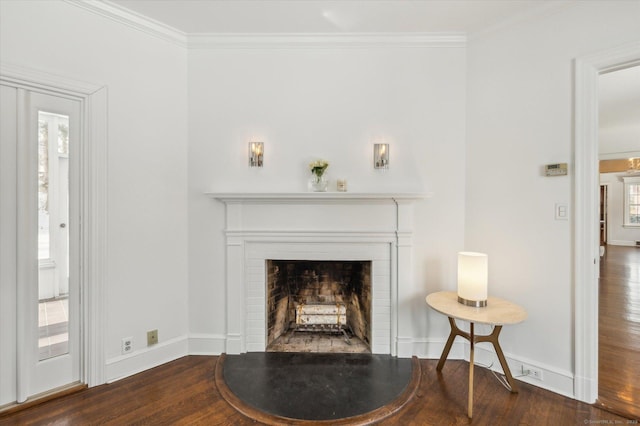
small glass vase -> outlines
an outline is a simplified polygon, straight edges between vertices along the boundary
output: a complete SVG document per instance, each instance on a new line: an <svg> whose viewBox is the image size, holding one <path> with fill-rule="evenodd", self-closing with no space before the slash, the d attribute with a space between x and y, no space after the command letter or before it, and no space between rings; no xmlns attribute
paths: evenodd
<svg viewBox="0 0 640 426"><path fill-rule="evenodd" d="M323 175L319 176L314 174L309 180L308 185L309 190L313 192L326 192L328 187L328 181Z"/></svg>

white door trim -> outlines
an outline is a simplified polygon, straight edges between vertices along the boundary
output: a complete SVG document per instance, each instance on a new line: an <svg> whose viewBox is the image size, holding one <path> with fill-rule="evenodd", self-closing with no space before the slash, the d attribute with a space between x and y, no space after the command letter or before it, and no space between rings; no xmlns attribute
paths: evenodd
<svg viewBox="0 0 640 426"><path fill-rule="evenodd" d="M599 198L598 147L598 77L601 73L625 67L640 60L640 42L635 42L575 59L574 100L574 136L575 162L574 193L575 213L573 271L575 328L574 333L575 372L574 383L574 394L576 399L589 403L595 402L598 395L598 288L599 266L599 219L598 214Z"/></svg>
<svg viewBox="0 0 640 426"><path fill-rule="evenodd" d="M80 231L81 246L79 250L80 264L80 286L82 310L82 326L81 335L83 350L82 369L82 382L94 386L105 382L105 364L104 339L106 326L105 285L107 278L107 174L108 170L107 131L107 87L83 82L72 79L0 62L0 82L6 85L37 92L76 99L81 103L81 112L83 116L81 132L83 143L80 149L80 194L81 199L80 212L82 220Z"/></svg>

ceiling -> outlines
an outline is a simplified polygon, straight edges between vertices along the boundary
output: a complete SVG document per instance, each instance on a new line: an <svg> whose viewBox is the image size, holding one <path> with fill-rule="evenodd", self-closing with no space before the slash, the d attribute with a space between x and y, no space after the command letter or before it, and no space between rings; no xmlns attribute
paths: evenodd
<svg viewBox="0 0 640 426"><path fill-rule="evenodd" d="M515 22L552 12L556 9L576 3L576 0L102 0L105 4L110 4L166 25L186 34L303 34L386 33L390 34L409 33L453 32L474 35L510 22ZM640 65L633 68L602 75L600 80L601 126L614 126L632 122L640 116Z"/></svg>
<svg viewBox="0 0 640 426"><path fill-rule="evenodd" d="M201 33L397 33L426 32L463 32L469 34L477 33L509 20L522 18L548 8L566 4L569 0L110 0L105 2L119 6L188 34Z"/></svg>

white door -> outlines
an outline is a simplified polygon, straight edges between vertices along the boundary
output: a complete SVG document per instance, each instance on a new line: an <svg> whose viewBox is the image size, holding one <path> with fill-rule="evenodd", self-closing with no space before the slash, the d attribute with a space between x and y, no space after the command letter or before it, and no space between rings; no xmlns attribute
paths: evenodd
<svg viewBox="0 0 640 426"><path fill-rule="evenodd" d="M0 405L24 401L29 397L80 381L80 310L78 250L79 246L79 197L77 148L80 141L80 101L2 85L2 122L0 160L0 192L2 199L0 214L0 230L3 234L0 249L0 343L0 370L2 381L0 388Z"/></svg>

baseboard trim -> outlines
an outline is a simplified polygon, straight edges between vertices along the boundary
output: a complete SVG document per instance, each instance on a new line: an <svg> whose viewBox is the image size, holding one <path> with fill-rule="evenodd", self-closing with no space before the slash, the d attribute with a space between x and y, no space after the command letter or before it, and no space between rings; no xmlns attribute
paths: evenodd
<svg viewBox="0 0 640 426"><path fill-rule="evenodd" d="M608 245L619 246L624 246L637 247L636 242L637 241L631 240L612 240L607 243Z"/></svg>
<svg viewBox="0 0 640 426"><path fill-rule="evenodd" d="M413 354L423 359L439 359L441 355L447 340L446 338L440 338L434 339L425 338L421 339L413 339ZM465 358L465 353L468 353L468 349L465 351L468 346L463 340L459 339L453 342L448 358L448 359L468 359L468 354Z"/></svg>
<svg viewBox="0 0 640 426"><path fill-rule="evenodd" d="M188 351L189 355L219 355L225 352L225 345L226 339L225 335L219 334L190 334L188 337Z"/></svg>
<svg viewBox="0 0 640 426"><path fill-rule="evenodd" d="M0 407L0 418L16 413L46 402L82 391L88 388L87 384L78 383L74 383L69 385L64 386L30 397L24 403L13 403Z"/></svg>
<svg viewBox="0 0 640 426"><path fill-rule="evenodd" d="M518 380L550 391L570 398L575 399L574 390L574 376L571 372L561 370L526 358L518 357L505 353L505 356L513 377ZM475 356L476 364L486 366L497 373L504 374L496 354L491 347L487 348L476 346ZM543 380L539 380L522 374L524 365L541 371Z"/></svg>
<svg viewBox="0 0 640 426"><path fill-rule="evenodd" d="M571 372L565 371L525 358L505 353L505 357L514 378L521 381L570 398L575 399L574 390L574 376ZM431 359L439 359L446 343L446 339L413 339L413 353L420 358ZM475 346L475 365L484 366L498 373L503 373L500 363L492 347ZM447 359L454 360L469 360L469 342L458 338L453 344ZM541 371L543 380L521 375L523 365L537 369Z"/></svg>
<svg viewBox="0 0 640 426"><path fill-rule="evenodd" d="M111 383L187 355L219 355L226 352L227 336L219 334L191 334L173 339L148 348L136 351L132 354L115 357L108 360L106 364L106 371L107 383ZM505 357L512 373L513 377L521 381L567 397L575 399L574 392L575 377L571 372L565 371L525 358L505 353ZM414 356L425 359L439 359L446 342L446 338L432 339L428 338L416 339L403 338L398 351L398 357L409 357ZM475 360L477 365L484 366L499 373L503 373L499 362L495 353L491 347L476 346ZM453 344L447 359L454 360L469 360L469 343L458 338ZM539 380L521 374L523 364L541 371L543 380Z"/></svg>
<svg viewBox="0 0 640 426"><path fill-rule="evenodd" d="M182 357L188 355L188 341L187 336L182 336L160 343L156 345L139 350L134 351L132 354L119 356L107 360L106 365L106 383L111 383Z"/></svg>

